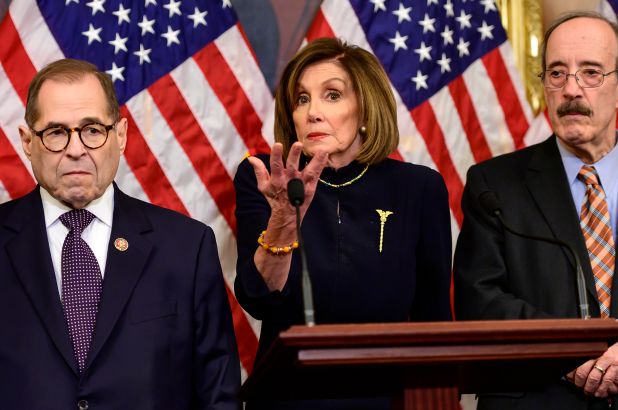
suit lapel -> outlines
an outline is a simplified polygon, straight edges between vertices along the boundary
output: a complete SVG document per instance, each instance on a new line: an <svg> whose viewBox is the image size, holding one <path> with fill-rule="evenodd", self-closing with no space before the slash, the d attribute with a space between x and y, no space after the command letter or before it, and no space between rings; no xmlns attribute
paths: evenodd
<svg viewBox="0 0 618 410"><path fill-rule="evenodd" d="M566 174L557 146L555 135L539 145L530 162L526 176L526 183L533 198L548 224L555 237L568 243L574 248L581 260L592 314L598 314L598 305L592 270L589 261L588 254L579 223L578 213L572 200L572 196ZM569 261L573 260L567 249L563 249Z"/></svg>
<svg viewBox="0 0 618 410"><path fill-rule="evenodd" d="M59 351L68 365L77 376L78 369L61 303L50 253L39 189L38 187L29 194L20 200L19 205L15 206L13 213L8 219L7 228L16 232L15 238L7 244L7 251L14 270L18 278L56 347Z"/></svg>
<svg viewBox="0 0 618 410"><path fill-rule="evenodd" d="M152 228L142 209L137 206L138 201L127 196L114 185L115 190L113 223L103 284L103 288L97 320L89 354L87 360L86 369L93 362L108 338L125 307L137 282L141 275L151 252L152 246L143 236L144 232L149 232ZM114 242L118 237L126 240L128 244L126 251L120 251L115 247Z"/></svg>

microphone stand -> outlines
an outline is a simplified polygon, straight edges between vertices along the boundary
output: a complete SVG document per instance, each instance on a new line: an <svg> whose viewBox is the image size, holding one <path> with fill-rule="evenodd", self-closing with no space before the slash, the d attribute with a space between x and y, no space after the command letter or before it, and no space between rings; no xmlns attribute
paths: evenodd
<svg viewBox="0 0 618 410"><path fill-rule="evenodd" d="M479 195L478 199L485 211L489 214L497 217L504 228L509 232L515 235L529 239L542 241L552 243L568 249L575 262L576 268L577 293L579 306L580 316L583 319L588 319L590 318L588 301L585 288L584 277L580 259L578 255L572 247L564 241L548 237L544 237L532 235L516 231L510 227L502 217L499 200L493 191L485 191Z"/></svg>
<svg viewBox="0 0 618 410"><path fill-rule="evenodd" d="M312 286L308 270L308 266L304 249L300 227L301 226L300 213L300 206L304 201L304 184L299 178L289 180L287 188L288 198L291 204L295 207L296 215L296 228L298 245L298 251L300 255L301 262L302 282L302 294L304 310L305 324L308 326L315 326Z"/></svg>
<svg viewBox="0 0 618 410"><path fill-rule="evenodd" d="M300 254L301 261L302 281L302 291L304 310L305 324L308 326L314 326L315 324L312 287L307 266L307 262L300 229L300 212L299 205L295 205L296 213L296 222L297 238L299 245L298 250Z"/></svg>

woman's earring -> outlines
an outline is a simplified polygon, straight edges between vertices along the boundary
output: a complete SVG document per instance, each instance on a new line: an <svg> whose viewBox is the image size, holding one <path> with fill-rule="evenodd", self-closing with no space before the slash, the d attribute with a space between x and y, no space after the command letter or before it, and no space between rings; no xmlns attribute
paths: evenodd
<svg viewBox="0 0 618 410"><path fill-rule="evenodd" d="M360 127L359 132L362 136L366 136L367 130L365 126L364 125Z"/></svg>

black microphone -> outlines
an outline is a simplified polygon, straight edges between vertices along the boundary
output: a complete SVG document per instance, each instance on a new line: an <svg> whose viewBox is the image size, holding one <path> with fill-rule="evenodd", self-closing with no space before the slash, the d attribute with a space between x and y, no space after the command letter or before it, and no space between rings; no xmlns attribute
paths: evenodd
<svg viewBox="0 0 618 410"><path fill-rule="evenodd" d="M515 235L525 238L547 242L561 246L569 250L575 261L576 269L577 290L580 314L581 319L590 319L589 310L589 306L585 288L584 278L580 260L578 255L570 244L558 239L527 234L515 230L509 225L505 221L502 216L500 202L496 194L492 191L483 191L478 197L480 203L482 207L489 215L497 217L506 230Z"/></svg>
<svg viewBox="0 0 618 410"><path fill-rule="evenodd" d="M311 281L309 275L306 258L303 247L300 226L300 207L303 203L305 198L304 185L300 179L295 178L288 181L287 190L288 198L291 204L295 207L296 213L296 226L298 242L299 245L298 250L301 260L302 284L302 291L304 310L305 323L307 326L311 326L315 325L312 288Z"/></svg>
<svg viewBox="0 0 618 410"><path fill-rule="evenodd" d="M287 192L290 203L295 207L298 207L304 203L305 194L304 191L304 184L299 178L295 178L288 181Z"/></svg>

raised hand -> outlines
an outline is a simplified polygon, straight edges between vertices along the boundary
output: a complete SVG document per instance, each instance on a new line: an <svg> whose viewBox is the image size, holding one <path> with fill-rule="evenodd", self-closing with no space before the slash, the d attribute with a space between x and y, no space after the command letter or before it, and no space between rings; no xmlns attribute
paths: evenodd
<svg viewBox="0 0 618 410"><path fill-rule="evenodd" d="M294 221L295 215L295 210L289 202L287 195L287 183L294 178L299 178L304 182L305 200L301 208L301 218L303 217L314 196L319 177L328 160L328 153L318 151L303 170L299 171L299 162L302 151L302 146L301 142L295 142L291 147L285 165L282 158L283 146L279 143L275 143L272 149L270 159L270 174L262 161L255 157L251 157L248 159L255 172L259 190L265 197L271 208L271 220L275 218L284 225Z"/></svg>
<svg viewBox="0 0 618 410"><path fill-rule="evenodd" d="M298 168L303 145L299 142L292 144L285 166L282 159L283 147L279 142L273 145L270 158L270 174L262 161L254 157L248 159L254 170L257 181L258 189L265 197L271 207L271 215L263 239L264 243L277 247L285 247L289 249L289 245L298 240L295 225L296 212L294 208L289 202L287 194L287 186L289 181L294 178L298 178L304 182L305 200L300 208L301 218L303 218L314 196L320 175L328 160L328 154L324 152L316 152L314 156L301 172ZM292 252L274 255L260 246L256 251L254 258L255 265L270 290L281 290L285 286L290 270Z"/></svg>

